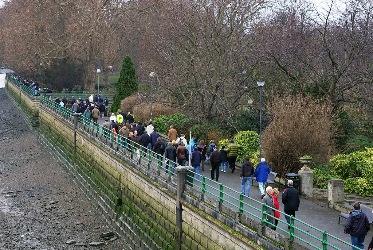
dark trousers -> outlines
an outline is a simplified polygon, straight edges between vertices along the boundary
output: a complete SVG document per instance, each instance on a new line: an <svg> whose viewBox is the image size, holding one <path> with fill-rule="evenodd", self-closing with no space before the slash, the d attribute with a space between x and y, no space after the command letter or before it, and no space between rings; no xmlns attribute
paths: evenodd
<svg viewBox="0 0 373 250"><path fill-rule="evenodd" d="M237 156L232 156L234 157L228 157L229 168L233 169L232 170L232 174L234 172L235 168L236 160Z"/></svg>
<svg viewBox="0 0 373 250"><path fill-rule="evenodd" d="M285 215L286 213L285 218L288 224L290 224L290 216L296 217L295 216L295 211L293 210L288 210L284 209Z"/></svg>
<svg viewBox="0 0 373 250"><path fill-rule="evenodd" d="M216 174L216 181L218 181L219 177L219 169L220 163L218 162L211 162L212 169L211 170L211 178L213 181Z"/></svg>

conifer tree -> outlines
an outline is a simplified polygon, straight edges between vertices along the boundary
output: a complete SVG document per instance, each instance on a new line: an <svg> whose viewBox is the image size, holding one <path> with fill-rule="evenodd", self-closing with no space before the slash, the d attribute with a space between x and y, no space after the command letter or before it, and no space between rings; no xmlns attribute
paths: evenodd
<svg viewBox="0 0 373 250"><path fill-rule="evenodd" d="M129 96L138 91L138 84L136 80L136 74L134 65L130 57L130 56L127 55L123 60L122 64L122 68L120 74L120 76L116 85L116 92L115 97L111 106L111 110L112 112L116 112L120 107L121 101L125 98Z"/></svg>

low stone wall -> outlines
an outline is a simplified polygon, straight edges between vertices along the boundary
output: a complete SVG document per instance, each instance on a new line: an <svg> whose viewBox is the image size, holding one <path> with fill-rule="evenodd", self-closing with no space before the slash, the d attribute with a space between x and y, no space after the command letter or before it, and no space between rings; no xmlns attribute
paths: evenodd
<svg viewBox="0 0 373 250"><path fill-rule="evenodd" d="M8 81L6 83L6 87L9 93L16 99L19 104L26 112L26 113L30 119L32 124L32 126L37 127L39 122L38 115L40 102L38 98L32 97L31 97L23 91L19 87Z"/></svg>

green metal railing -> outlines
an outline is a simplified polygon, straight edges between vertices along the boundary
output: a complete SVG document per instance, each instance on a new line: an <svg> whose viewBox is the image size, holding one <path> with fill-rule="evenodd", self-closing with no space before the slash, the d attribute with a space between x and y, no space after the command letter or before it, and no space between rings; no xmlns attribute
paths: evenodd
<svg viewBox="0 0 373 250"><path fill-rule="evenodd" d="M204 176L201 176L200 180L194 176L188 184L202 193L202 201L206 195L207 195L219 201L219 207L223 204L225 204L241 214L260 221L261 225L271 227L276 225L267 221L267 217L271 217L275 220L275 217L266 213L268 206L250 197L246 197L241 193L222 184L214 181ZM347 247L354 248L351 244L338 238L327 232L319 229L292 216L290 216L290 223L288 224L286 220L278 220L277 230L288 236L289 241L297 241L304 245L311 247L311 249L346 249ZM281 215L282 219L287 216L284 212L277 210ZM191 177L196 173L190 172Z"/></svg>
<svg viewBox="0 0 373 250"><path fill-rule="evenodd" d="M29 97L33 98L37 95L37 91L28 86L25 85L17 79L12 75L7 74L7 80L12 82L13 83L17 86L21 88Z"/></svg>
<svg viewBox="0 0 373 250"><path fill-rule="evenodd" d="M155 154L148 149L131 140L124 138L118 134L114 135L112 131L104 127L93 122L85 117L80 116L79 121L83 127L98 137L104 138L109 143L114 143L130 156L132 159L145 174L151 171L171 187L176 188L171 178L175 178L174 170L172 166L177 166L176 162L168 161L163 156ZM245 196L229 187L203 176L199 179L194 177L195 173L190 171L189 175L191 176L187 182L192 189L196 190L202 194L202 200L208 197L218 202L220 206L224 204L234 210L241 214L258 221L262 226L276 226L268 221L267 217L274 217L266 213L267 207L266 205L254 199ZM284 220L279 219L277 229L288 237L289 241L296 241L303 245L316 249L339 249L354 248L351 244L340 239L328 233L302 221L292 216L290 216L290 225ZM54 111L67 119L72 118L72 111L62 107L47 98L41 96L41 103L46 105ZM286 213L279 211L283 218Z"/></svg>

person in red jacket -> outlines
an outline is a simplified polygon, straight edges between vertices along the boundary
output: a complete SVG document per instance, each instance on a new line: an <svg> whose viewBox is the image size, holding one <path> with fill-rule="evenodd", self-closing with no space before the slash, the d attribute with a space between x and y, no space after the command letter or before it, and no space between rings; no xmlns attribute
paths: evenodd
<svg viewBox="0 0 373 250"><path fill-rule="evenodd" d="M275 226L273 229L274 230L276 230L276 226L277 227L280 216L280 206L278 198L279 192L279 191L276 187L275 189L274 187L272 196L273 200L274 206L276 210L274 211L275 223L274 222Z"/></svg>

